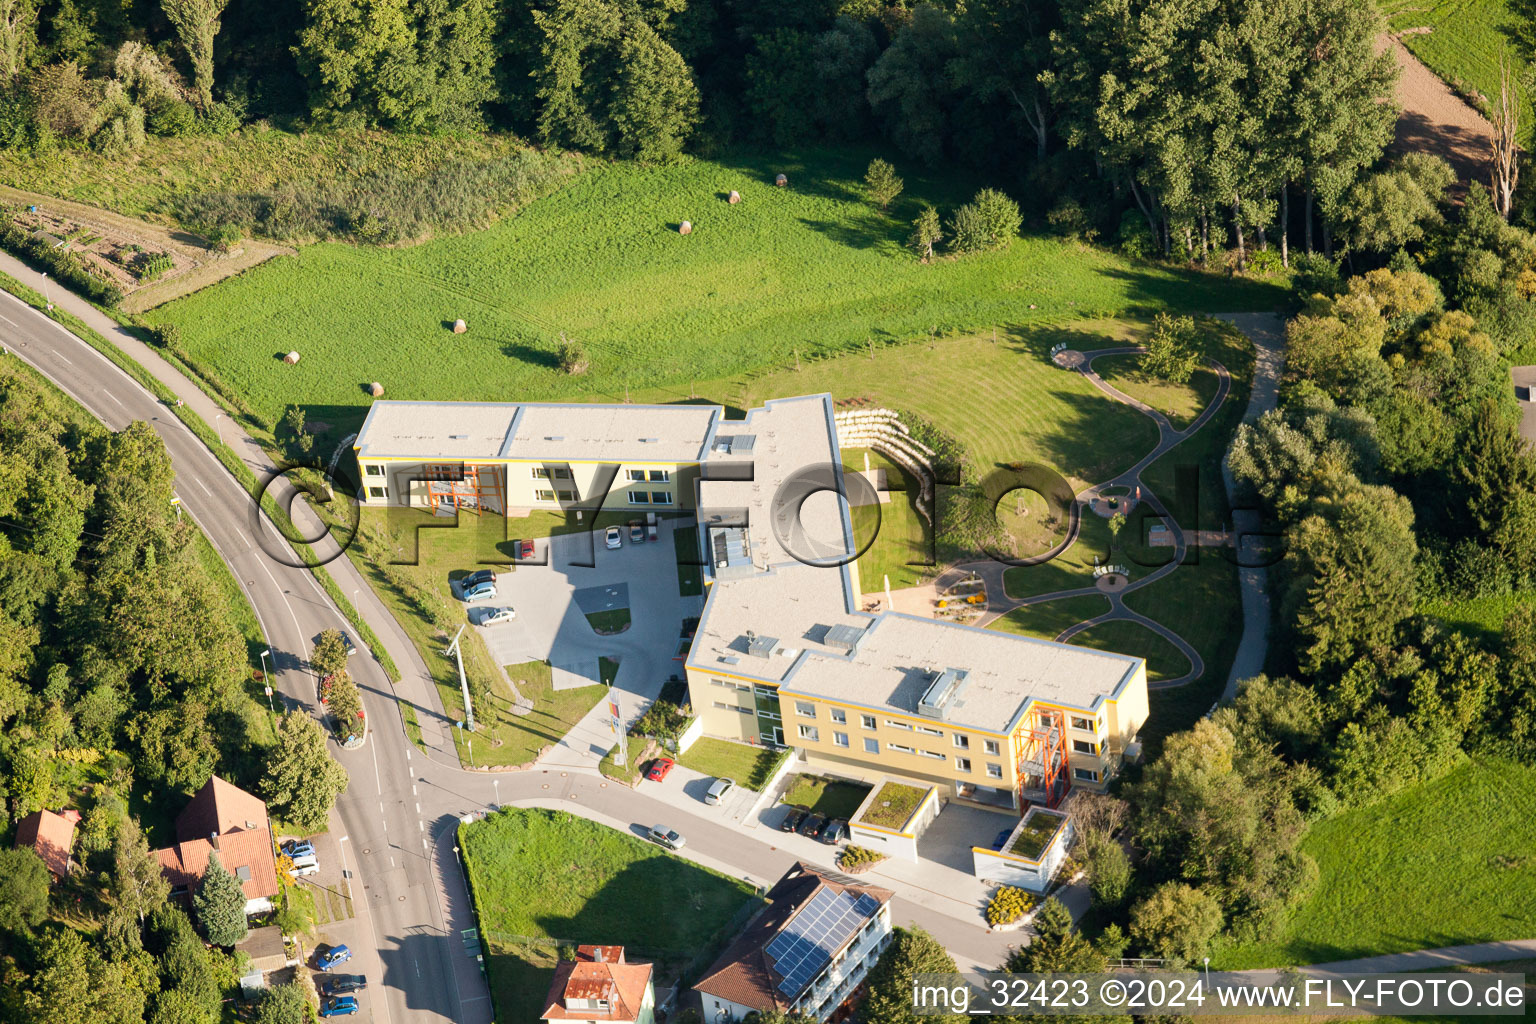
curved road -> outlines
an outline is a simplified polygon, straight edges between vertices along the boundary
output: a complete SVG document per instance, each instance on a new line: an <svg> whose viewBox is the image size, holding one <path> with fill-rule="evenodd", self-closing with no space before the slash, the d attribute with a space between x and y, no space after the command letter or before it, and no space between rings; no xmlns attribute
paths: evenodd
<svg viewBox="0 0 1536 1024"><path fill-rule="evenodd" d="M463 770L453 753L448 724L419 654L343 556L327 566L401 668L402 678L395 686L363 647L351 663L371 725L369 744L359 751L335 751L350 773L350 785L335 807L331 828L352 881L357 918L323 931L337 934L357 951L356 968L371 980L364 1004L376 1020L399 1022L457 1021L480 1024L492 1020L488 988L460 933L476 926L453 843L459 818L502 804L555 803L610 825L665 821L689 835L689 858L765 885L777 879L796 859L771 843L748 838L738 830L608 782L592 771L533 770L494 774ZM314 709L315 681L307 663L313 638L326 628L346 627L344 618L237 481L175 414L87 343L8 293L0 293L0 334L10 354L32 365L113 430L144 419L162 436L175 468L184 510L201 526L246 591L272 650L273 683L287 707ZM190 380L87 303L53 287L53 298L152 373L220 432L261 477L272 473L265 456ZM892 902L898 923L919 922L954 953L963 968L994 968L1017 938L926 908L921 895ZM429 755L411 745L402 728L397 699L416 705ZM304 529L315 526L306 508L280 480L272 492ZM41 292L41 276L2 253L0 269ZM336 546L324 536L313 544L322 559ZM934 893L935 905L950 898Z"/></svg>

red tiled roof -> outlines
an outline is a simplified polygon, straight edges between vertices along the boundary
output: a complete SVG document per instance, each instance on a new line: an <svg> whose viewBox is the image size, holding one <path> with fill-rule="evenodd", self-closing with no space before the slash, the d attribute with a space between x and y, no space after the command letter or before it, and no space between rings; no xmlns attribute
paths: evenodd
<svg viewBox="0 0 1536 1024"><path fill-rule="evenodd" d="M70 854L78 813L73 818L43 810L27 815L18 825L16 841L17 848L33 848L55 878L61 878L67 874Z"/></svg>
<svg viewBox="0 0 1536 1024"><path fill-rule="evenodd" d="M242 868L248 869L249 878L242 879L242 888L248 900L277 895L279 889L271 833L265 829L228 834L219 838L218 854L225 869L240 878ZM184 886L190 890L195 890L207 868L208 862L215 849L209 839L181 843L155 852L172 887Z"/></svg>
<svg viewBox="0 0 1536 1024"><path fill-rule="evenodd" d="M823 888L869 895L883 905L893 897L892 890L859 884L850 878L798 861L767 894L769 905L750 921L742 933L693 986L695 990L762 1010L777 1009L788 1010L793 1004L781 998L777 986L783 979L774 969L766 948L803 906Z"/></svg>
<svg viewBox="0 0 1536 1024"><path fill-rule="evenodd" d="M633 1021L637 1019L651 981L652 966L624 962L622 946L579 946L577 961L563 961L558 964L546 1000L546 1009L541 1015L544 1020ZM605 999L610 1003L607 1010L580 1008L566 1009L565 1002L572 999ZM595 959L600 950L603 958Z"/></svg>
<svg viewBox="0 0 1536 1024"><path fill-rule="evenodd" d="M179 842L188 842L199 839L206 839L211 835L269 827L267 807L260 799L217 776L212 776L207 783L191 800L176 820L176 835Z"/></svg>

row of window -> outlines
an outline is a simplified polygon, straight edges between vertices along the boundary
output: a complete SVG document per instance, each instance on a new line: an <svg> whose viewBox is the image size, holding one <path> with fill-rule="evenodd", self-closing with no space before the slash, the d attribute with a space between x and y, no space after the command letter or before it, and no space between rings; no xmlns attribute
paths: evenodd
<svg viewBox="0 0 1536 1024"><path fill-rule="evenodd" d="M937 760L948 760L944 754L914 747L904 744L890 742L886 744L888 750ZM809 742L819 742L819 727L802 724L798 726L800 738ZM845 732L835 730L832 734L834 746L845 749L850 748L850 736ZM969 773L973 770L971 759L965 756L955 755L955 771ZM881 752L880 742L876 738L868 737L863 740L864 752L877 755ZM1003 769L1001 764L990 762L985 765L988 777L998 779L1003 778ZM717 702L720 707L728 706Z"/></svg>
<svg viewBox="0 0 1536 1024"><path fill-rule="evenodd" d="M642 505L647 504L669 505L673 503L672 491L654 491L630 490L628 494L628 500L630 504Z"/></svg>
<svg viewBox="0 0 1536 1024"><path fill-rule="evenodd" d="M670 482L670 471L653 469L648 471L635 469L627 470L627 479L632 482L640 482L649 480L651 482Z"/></svg>
<svg viewBox="0 0 1536 1024"><path fill-rule="evenodd" d="M883 723L886 727L903 731L914 731L927 735L943 737L945 732L939 728L913 724L899 720L885 719ZM800 717L813 719L817 718L817 705L807 701L796 701L796 714ZM952 744L959 749L969 749L971 737L958 733L952 733ZM839 708L833 707L828 709L831 721L835 724L845 724L847 720L846 712ZM986 738L983 742L986 755L998 756L1000 752L1000 743L996 740ZM873 731L877 728L875 715L860 714L862 729Z"/></svg>

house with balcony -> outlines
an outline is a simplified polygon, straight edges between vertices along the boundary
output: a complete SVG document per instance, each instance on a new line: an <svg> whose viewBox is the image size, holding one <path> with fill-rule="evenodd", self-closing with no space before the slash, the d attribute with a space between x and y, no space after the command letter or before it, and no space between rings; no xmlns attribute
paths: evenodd
<svg viewBox="0 0 1536 1024"><path fill-rule="evenodd" d="M619 1024L654 1024L655 1002L651 965L627 962L623 946L597 945L579 945L573 961L562 960L558 963L545 1001L541 1019L547 1022L615 1022Z"/></svg>
<svg viewBox="0 0 1536 1024"><path fill-rule="evenodd" d="M273 898L279 893L274 842L266 805L261 799L214 775L187 805L175 821L176 844L154 852L171 887L171 897L187 899L196 891L212 857L217 854L223 867L239 880L246 898L247 915L271 911Z"/></svg>
<svg viewBox="0 0 1536 1024"><path fill-rule="evenodd" d="M850 877L797 861L767 893L767 904L693 987L701 1000L703 1017L708 1024L741 1021L750 1013L774 1010L797 1013L822 1021L840 1021L850 1014L865 992L865 977L891 939L890 890L859 883Z"/></svg>

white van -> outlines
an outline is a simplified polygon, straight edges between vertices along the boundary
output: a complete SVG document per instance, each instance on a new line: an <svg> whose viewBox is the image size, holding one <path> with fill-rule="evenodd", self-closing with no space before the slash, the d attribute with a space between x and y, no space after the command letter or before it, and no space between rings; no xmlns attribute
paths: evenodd
<svg viewBox="0 0 1536 1024"><path fill-rule="evenodd" d="M297 878L317 874L320 870L317 859L313 854L292 859L293 866L290 871L290 875Z"/></svg>
<svg viewBox="0 0 1536 1024"><path fill-rule="evenodd" d="M718 804L733 791L736 785L732 779L722 777L716 779L711 785L705 797L706 804L713 805Z"/></svg>

